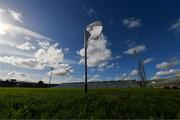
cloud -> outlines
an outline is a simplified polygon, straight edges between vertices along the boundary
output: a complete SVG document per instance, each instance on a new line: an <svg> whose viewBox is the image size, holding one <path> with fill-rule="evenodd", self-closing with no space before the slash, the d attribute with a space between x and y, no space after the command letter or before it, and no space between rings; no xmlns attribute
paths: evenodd
<svg viewBox="0 0 180 120"><path fill-rule="evenodd" d="M49 74L51 72L54 74L52 75L59 76L63 76L73 72L73 71L72 67L67 64L64 64L64 54L62 49L58 49L58 45L57 43L55 44L50 46L47 50L43 49L39 49L35 54L35 57L40 64L41 66L46 67L51 67L54 69L47 74Z"/></svg>
<svg viewBox="0 0 180 120"><path fill-rule="evenodd" d="M115 65L116 64L112 63L105 68L108 69L109 69L114 67Z"/></svg>
<svg viewBox="0 0 180 120"><path fill-rule="evenodd" d="M23 68L33 69L38 68L39 63L35 59L27 58L26 59L24 58L9 56L3 56L5 57L0 56L0 63L11 64L11 65Z"/></svg>
<svg viewBox="0 0 180 120"><path fill-rule="evenodd" d="M44 39L45 40L49 40L50 42L51 39L45 36L40 34L40 33L35 32L25 28L14 25L13 24L1 23L2 25L1 26L3 27L3 31L6 33L10 33L18 35L22 35L34 37L34 38L42 40Z"/></svg>
<svg viewBox="0 0 180 120"><path fill-rule="evenodd" d="M141 20L142 21L141 19L137 19L133 17L130 18L124 19L122 22L123 25L127 27L127 29L137 28L141 26L142 26Z"/></svg>
<svg viewBox="0 0 180 120"><path fill-rule="evenodd" d="M156 75L150 78L152 80L157 80L161 78L160 76L156 76Z"/></svg>
<svg viewBox="0 0 180 120"><path fill-rule="evenodd" d="M32 39L30 37L26 36L25 35L24 39L30 41Z"/></svg>
<svg viewBox="0 0 180 120"><path fill-rule="evenodd" d="M166 61L165 61L161 63L156 65L156 68L159 69L168 69L177 65L180 65L180 60L173 60L168 62Z"/></svg>
<svg viewBox="0 0 180 120"><path fill-rule="evenodd" d="M0 13L1 17L5 23L5 21L8 21L9 24L9 21L15 21L21 23L23 23L23 18L22 13L18 12L14 11L16 10L10 9L1 9L0 7Z"/></svg>
<svg viewBox="0 0 180 120"><path fill-rule="evenodd" d="M103 62L105 63L101 63L98 67L98 71L101 71L102 72L108 69L113 68L117 65L114 63L109 64L108 62Z"/></svg>
<svg viewBox="0 0 180 120"><path fill-rule="evenodd" d="M114 59L119 59L123 57L121 55L117 55L117 57L116 55Z"/></svg>
<svg viewBox="0 0 180 120"><path fill-rule="evenodd" d="M52 72L53 75L58 76L63 76L73 72L75 70L71 69L73 68L71 67L67 64L60 64L56 66L54 70L51 71L47 74L50 74Z"/></svg>
<svg viewBox="0 0 180 120"><path fill-rule="evenodd" d="M95 75L88 80L89 82L92 81L101 81L99 79L100 75Z"/></svg>
<svg viewBox="0 0 180 120"><path fill-rule="evenodd" d="M39 33L38 33L26 28L11 24L12 20L15 21L22 23L23 19L22 14L15 11L11 9L6 10L0 9L0 15L2 16L3 20L0 21L0 48L4 50L0 50L0 64L4 64L4 65L8 64L17 67L19 67L14 69L24 68L21 70L28 69L32 69L38 71L38 77L35 77L39 79L39 75L43 74L43 72L47 72L46 74L48 74L47 70L48 69L52 68L50 72L52 72L54 76L61 76L68 75L73 72L73 71L72 67L68 64L67 65L64 59L64 54L68 52L69 48L61 48L56 41ZM16 79L15 74L21 76L23 75L21 74L14 73L12 74L11 72L11 77L13 74ZM27 70L27 73L31 73L31 70Z"/></svg>
<svg viewBox="0 0 180 120"><path fill-rule="evenodd" d="M64 57L64 53L63 53L62 49L58 49L58 45L57 43L55 44L50 46L47 50L43 49L42 48L37 51L34 56L37 60L38 61L42 64L43 64L54 67L57 63L59 63L63 62Z"/></svg>
<svg viewBox="0 0 180 120"><path fill-rule="evenodd" d="M145 59L143 62L143 64L146 64L151 63L154 59L155 58L150 58L152 57Z"/></svg>
<svg viewBox="0 0 180 120"><path fill-rule="evenodd" d="M15 12L14 10L10 9L8 9L8 11L14 20L19 22L22 23L23 22L23 18L21 13Z"/></svg>
<svg viewBox="0 0 180 120"><path fill-rule="evenodd" d="M175 31L176 33L180 33L180 17L176 22L175 24L174 22L168 30L171 31Z"/></svg>
<svg viewBox="0 0 180 120"><path fill-rule="evenodd" d="M70 83L79 82L83 82L84 81L83 77L77 77L72 75L68 75L63 77L61 78L63 79L59 79L55 81L54 80L51 82L55 83ZM49 79L49 78L48 77L48 79ZM56 81L57 81L58 82L56 82Z"/></svg>
<svg viewBox="0 0 180 120"><path fill-rule="evenodd" d="M63 53L68 53L69 52L69 48L65 48L63 51L65 52Z"/></svg>
<svg viewBox="0 0 180 120"><path fill-rule="evenodd" d="M29 75L25 73L13 71L12 71L7 74L7 78L14 79L14 78L18 80L19 81L20 79L20 81L29 79Z"/></svg>
<svg viewBox="0 0 180 120"><path fill-rule="evenodd" d="M45 36L33 31L26 28L21 27L14 25L5 23L4 24L5 18L3 22L0 22L0 32L3 32L3 34L0 34L1 39L0 40L0 45L1 49L5 49L2 51L0 51L1 55L5 56L9 56L14 55L15 57L20 54L22 54L19 56L24 56L26 53L26 57L28 54L28 56L33 55L33 54L31 50L35 51L37 48L37 50L40 48L46 47L47 50L49 46L49 45L45 44L47 45L42 46L41 47L40 42L43 43L48 43L52 41L51 39ZM18 49L15 49L16 47ZM7 10L6 13L8 12ZM14 46L15 48L13 48ZM2 16L3 18L3 15Z"/></svg>
<svg viewBox="0 0 180 120"><path fill-rule="evenodd" d="M133 76L139 75L138 74L138 70L136 69L132 71L131 71L130 75Z"/></svg>
<svg viewBox="0 0 180 120"><path fill-rule="evenodd" d="M130 55L135 55L137 53L143 52L147 50L145 49L147 49L145 45L137 45L137 46L130 48L126 51L122 52L125 54Z"/></svg>
<svg viewBox="0 0 180 120"><path fill-rule="evenodd" d="M15 47L19 48L17 49L28 50L35 50L37 48L31 44L32 43L26 42L24 43Z"/></svg>
<svg viewBox="0 0 180 120"><path fill-rule="evenodd" d="M32 31L28 29L9 24L4 24L7 28L5 32L8 34L2 36L1 35L2 39L0 39L0 45L3 47L7 46L9 52L16 52L14 53L9 55L8 56L6 51L0 52L2 53L0 57L0 63L9 64L10 64L17 67L29 69L36 69L41 70L47 67L52 67L54 68L53 73L56 75L66 75L66 73L69 73L73 71L71 67L67 64L64 64L64 56L65 50L67 51L68 49L63 49L59 47L57 43L53 44L50 44L51 40L51 39L38 33ZM12 37L8 35L11 33L13 33L17 35L16 37ZM21 56L18 56L19 53L22 53ZM32 55L28 57L25 54ZM11 47L14 47L18 49L19 50L17 50ZM58 68L58 67L62 67L63 68Z"/></svg>
<svg viewBox="0 0 180 120"><path fill-rule="evenodd" d="M35 55L34 57L39 61L43 59L45 60L43 61L53 60L51 59L56 59L56 63L57 61L57 59L62 61L63 57L64 59L64 54L62 50L58 48L58 44L50 45L50 43L51 39L38 33L32 31L28 29L17 26L10 24L4 24L2 25L6 26L6 32L9 33L15 33L16 35L18 34L20 35L16 38L10 38L8 35L8 33L6 36L2 36L3 39L0 40L0 43L4 41L11 43L11 46L15 46L19 49L26 50L34 50L37 48L33 45L36 45L37 47L37 43L39 45L37 49L37 51L35 51ZM20 39L21 36L24 36L24 39ZM28 37L26 36L30 36L33 38ZM10 39L14 39L12 40L10 42Z"/></svg>
<svg viewBox="0 0 180 120"><path fill-rule="evenodd" d="M68 73L72 73L73 71L73 70L68 64L64 64L63 62L64 58L64 52L63 54L62 49L58 49L57 46L57 44L55 44L51 46L46 50L42 49L40 49L36 52L35 53L33 58L24 58L9 56L3 56L5 57L0 56L0 63L10 64L14 66L20 67L21 68L34 69L38 69L40 70L45 68L46 67L52 67L53 69L53 71L52 71L54 75L59 76L66 75Z"/></svg>
<svg viewBox="0 0 180 120"><path fill-rule="evenodd" d="M0 13L3 13L7 11L3 9L0 9Z"/></svg>
<svg viewBox="0 0 180 120"><path fill-rule="evenodd" d="M110 60L111 56L111 50L107 48L108 44L108 43L105 36L102 34L98 40L89 40L89 42L87 50L87 63L89 67L94 67L98 66L102 63L107 61ZM82 57L80 61L78 62L81 64L85 63L84 62L84 48L79 51L77 53Z"/></svg>
<svg viewBox="0 0 180 120"><path fill-rule="evenodd" d="M130 75L129 77L126 73L124 73L119 76L114 79L116 80L129 80L130 79Z"/></svg>
<svg viewBox="0 0 180 120"><path fill-rule="evenodd" d="M160 71L156 73L156 76L165 76L172 75L180 73L180 70L170 69L171 70Z"/></svg>
<svg viewBox="0 0 180 120"><path fill-rule="evenodd" d="M44 49L48 49L48 48L50 45L50 43L46 41L47 42L42 41L41 43L41 41L37 43Z"/></svg>
<svg viewBox="0 0 180 120"><path fill-rule="evenodd" d="M97 67L99 68L103 68L107 66L108 64L108 62L106 61L102 63Z"/></svg>

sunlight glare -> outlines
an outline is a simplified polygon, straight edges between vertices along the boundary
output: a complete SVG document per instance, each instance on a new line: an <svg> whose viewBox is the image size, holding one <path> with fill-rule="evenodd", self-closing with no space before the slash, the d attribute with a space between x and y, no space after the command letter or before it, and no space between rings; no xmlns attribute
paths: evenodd
<svg viewBox="0 0 180 120"><path fill-rule="evenodd" d="M8 24L3 23L0 19L0 34L2 35L7 34L5 33L11 29L11 26Z"/></svg>

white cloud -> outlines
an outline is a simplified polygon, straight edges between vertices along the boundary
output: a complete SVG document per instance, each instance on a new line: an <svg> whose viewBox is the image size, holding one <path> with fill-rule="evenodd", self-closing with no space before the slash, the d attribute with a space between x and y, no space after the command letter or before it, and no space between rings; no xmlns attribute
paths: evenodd
<svg viewBox="0 0 180 120"><path fill-rule="evenodd" d="M63 76L73 72L73 71L72 67L67 64L65 64L63 63L64 59L64 54L62 49L57 49L58 45L57 43L51 46L46 50L44 49L40 49L35 53L35 57L39 63L45 67L45 66L49 67L53 67L53 70L48 73L52 72L54 74L52 75L59 76Z"/></svg>
<svg viewBox="0 0 180 120"><path fill-rule="evenodd" d="M180 73L180 70L170 69L171 70L160 71L156 73L156 76L165 76L172 75Z"/></svg>
<svg viewBox="0 0 180 120"><path fill-rule="evenodd" d="M130 75L133 76L139 75L138 74L138 70L136 69L132 71L131 71Z"/></svg>
<svg viewBox="0 0 180 120"><path fill-rule="evenodd" d="M25 35L24 39L30 41L32 39L30 37L26 36Z"/></svg>
<svg viewBox="0 0 180 120"><path fill-rule="evenodd" d="M129 80L130 79L130 75L129 77L126 73L124 73L119 76L114 79L116 80Z"/></svg>
<svg viewBox="0 0 180 120"><path fill-rule="evenodd" d="M48 50L40 49L36 52L33 58L25 58L15 57L9 56L11 57L6 56L2 57L1 55L0 58L0 63L10 64L14 66L20 67L20 68L37 69L42 69L46 67L52 67L55 69L52 71L54 75L59 76L66 75L68 73L72 73L73 71L73 70L68 64L64 64L63 62L64 56L64 52L63 54L62 49L58 49L57 46L57 44L53 44L55 45L50 46Z"/></svg>
<svg viewBox="0 0 180 120"><path fill-rule="evenodd" d="M17 35L18 34L28 36L34 37L34 38L42 40L44 39L45 40L51 40L51 39L45 36L38 33L25 28L20 27L15 25L3 23L3 26L5 29L4 28L5 32L12 33Z"/></svg>
<svg viewBox="0 0 180 120"><path fill-rule="evenodd" d="M46 41L47 42L38 42L39 45L44 49L48 49L48 48L50 45L50 43Z"/></svg>
<svg viewBox="0 0 180 120"><path fill-rule="evenodd" d="M99 78L101 76L97 75L95 75L88 80L89 82L92 81L100 81Z"/></svg>
<svg viewBox="0 0 180 120"><path fill-rule="evenodd" d="M38 61L42 64L43 64L54 67L57 63L63 62L64 57L64 53L63 53L62 49L58 49L58 45L57 43L51 46L46 50L41 48L42 49L40 49L35 53L35 57L37 60Z"/></svg>
<svg viewBox="0 0 180 120"><path fill-rule="evenodd" d="M19 22L22 23L23 22L23 18L21 13L15 12L14 10L8 9L8 11L14 20Z"/></svg>
<svg viewBox="0 0 180 120"><path fill-rule="evenodd" d="M69 48L65 48L63 51L65 52L63 53L68 53L69 52Z"/></svg>
<svg viewBox="0 0 180 120"><path fill-rule="evenodd" d="M137 19L132 17L133 18L128 18L123 20L122 23L123 25L127 27L127 29L137 28L138 27L142 26L141 20L142 21L141 19Z"/></svg>
<svg viewBox="0 0 180 120"><path fill-rule="evenodd" d="M11 64L11 65L23 68L28 68L32 69L33 68L37 68L39 63L34 59L30 58L25 58L27 59L23 58L10 56L3 56L5 57L0 56L0 63Z"/></svg>
<svg viewBox="0 0 180 120"><path fill-rule="evenodd" d="M69 75L62 77L59 79L58 79L56 83L69 83L80 82L84 82L84 81L83 77L76 77L72 75ZM54 79L52 82L54 83Z"/></svg>
<svg viewBox="0 0 180 120"><path fill-rule="evenodd" d="M16 79L19 81L20 79L20 81L29 79L29 75L25 73L18 72L14 71L12 71L8 73L7 76L8 78L13 79L15 78Z"/></svg>
<svg viewBox="0 0 180 120"><path fill-rule="evenodd" d="M119 66L119 64L117 63L110 63L106 61L104 62L99 65L97 70L102 72L109 69L114 68L118 68Z"/></svg>
<svg viewBox="0 0 180 120"><path fill-rule="evenodd" d="M110 59L111 57L111 50L107 48L108 43L105 36L104 35L100 35L102 36L97 40L89 40L89 42L87 50L87 63L89 67L93 67L98 66L102 63ZM84 57L84 49L84 48L82 49L77 53L82 57ZM79 62L81 64L85 63L84 62L84 59L82 58L81 59Z"/></svg>
<svg viewBox="0 0 180 120"><path fill-rule="evenodd" d="M15 47L21 50L22 50L22 52L27 54L31 54L33 55L29 58L28 58L25 56L17 57L19 56L17 56L19 52L13 54L15 55L12 56L7 56L5 51L2 53L5 55L1 56L0 57L0 63L10 64L21 68L34 69L38 69L40 70L45 68L46 67L52 67L54 68L54 72L56 75L65 74L66 71L68 73L73 71L71 67L69 66L61 68L57 68L59 67L63 67L61 66L64 65L64 49L60 48L59 47L57 43L50 45L50 41L51 39L44 36L40 34L27 29L16 26L9 24L5 24L8 28L7 33L13 33L17 34L21 36L31 36L31 38L29 37L24 37L23 39L19 39L19 36L17 37L10 38L13 41L9 41L9 35L3 36L5 40L1 39L0 42L1 43L4 41L7 41L5 42L12 45L9 46L14 47ZM0 44L2 46L6 44L4 44ZM63 68L65 68L64 71L64 73L63 72ZM29 52L31 53L27 53L27 50ZM7 50L11 50L10 48ZM13 51L16 49L12 49ZM34 51L29 51L32 50Z"/></svg>
<svg viewBox="0 0 180 120"><path fill-rule="evenodd" d="M156 68L161 69L168 69L177 65L180 65L180 60L174 60L169 62L165 61L161 63L156 65Z"/></svg>
<svg viewBox="0 0 180 120"><path fill-rule="evenodd" d="M99 68L103 68L107 66L108 64L108 62L106 61L102 63L97 67Z"/></svg>
<svg viewBox="0 0 180 120"><path fill-rule="evenodd" d="M105 68L108 69L109 69L114 67L115 65L116 64L112 63Z"/></svg>
<svg viewBox="0 0 180 120"><path fill-rule="evenodd" d="M119 59L123 57L121 55L117 55L117 57L116 55L114 59Z"/></svg>
<svg viewBox="0 0 180 120"><path fill-rule="evenodd" d="M151 80L157 80L161 78L162 77L156 75L152 77L151 76Z"/></svg>
<svg viewBox="0 0 180 120"><path fill-rule="evenodd" d="M143 52L146 51L146 46L144 45L140 45L130 48L126 51L124 51L124 54L133 55L137 53Z"/></svg>
<svg viewBox="0 0 180 120"><path fill-rule="evenodd" d="M151 63L154 59L155 58L150 58L152 57L145 59L143 62L143 64L146 64Z"/></svg>
<svg viewBox="0 0 180 120"><path fill-rule="evenodd" d="M7 11L5 9L1 9L0 7L0 13L3 13Z"/></svg>
<svg viewBox="0 0 180 120"><path fill-rule="evenodd" d="M71 68L68 64L60 64L56 66L56 68L48 73L49 74L52 72L53 75L58 76L63 76L73 72L72 66Z"/></svg>
<svg viewBox="0 0 180 120"><path fill-rule="evenodd" d="M175 22L177 23L172 24L170 28L169 27L169 31L172 30L178 33L180 33L180 18Z"/></svg>
<svg viewBox="0 0 180 120"><path fill-rule="evenodd" d="M3 21L0 21L0 32L3 31L3 34L0 33L0 38L1 36L0 42L0 46L2 50L0 52L0 63L3 64L10 64L10 65L18 67L19 68L14 68L17 69L21 68L26 69L32 69L36 70L40 72L45 72L44 69L49 68L53 68L52 72L53 72L54 75L59 76L67 75L73 72L73 70L69 64L65 64L64 55L68 50L68 48L66 49L60 48L56 42L50 38L47 37L39 33L33 31L29 29L21 27L11 24L6 24L12 22L11 18L14 18L12 19L21 23L23 22L23 18L21 13L18 13L11 9L7 10L4 11L0 9L1 10L0 12L6 12L2 14ZM5 17L9 17L11 19L8 21L6 21ZM27 70L28 74L29 70Z"/></svg>
<svg viewBox="0 0 180 120"><path fill-rule="evenodd" d="M32 43L26 42L22 44L21 44L15 47L19 48L17 49L28 50L35 50L37 48L31 44Z"/></svg>

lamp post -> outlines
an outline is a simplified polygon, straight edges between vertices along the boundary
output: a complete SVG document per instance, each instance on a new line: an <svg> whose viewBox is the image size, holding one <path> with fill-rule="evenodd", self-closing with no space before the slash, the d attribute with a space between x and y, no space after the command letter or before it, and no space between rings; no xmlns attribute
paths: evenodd
<svg viewBox="0 0 180 120"><path fill-rule="evenodd" d="M87 86L88 88L87 83L87 46L88 48L87 43L90 36L89 32L85 30L84 33L84 48L85 54L84 58L85 56L84 61L85 61L84 70L85 84L85 92L87 95Z"/></svg>
<svg viewBox="0 0 180 120"><path fill-rule="evenodd" d="M102 23L101 21L97 21L95 22L94 22L90 24L86 27L86 30L84 30L84 53L85 51L84 60L85 64L84 65L84 71L85 85L84 83L85 87L85 92L87 95L88 90L87 73L88 72L87 69L88 68L87 63L87 54L88 44L89 40L98 40L101 34L102 30Z"/></svg>

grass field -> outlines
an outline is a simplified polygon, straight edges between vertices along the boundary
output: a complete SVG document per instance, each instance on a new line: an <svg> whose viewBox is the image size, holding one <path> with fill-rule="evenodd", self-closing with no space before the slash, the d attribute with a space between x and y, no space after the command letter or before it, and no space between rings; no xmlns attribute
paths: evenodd
<svg viewBox="0 0 180 120"><path fill-rule="evenodd" d="M9 119L13 118L20 119L55 119L61 119L78 118L105 119L136 118L145 118L149 119L166 118L180 118L180 90L158 89L94 89L89 91L88 97L84 96L84 91L80 89L48 89L12 88L0 88L0 119L4 118L4 119L8 118Z"/></svg>

